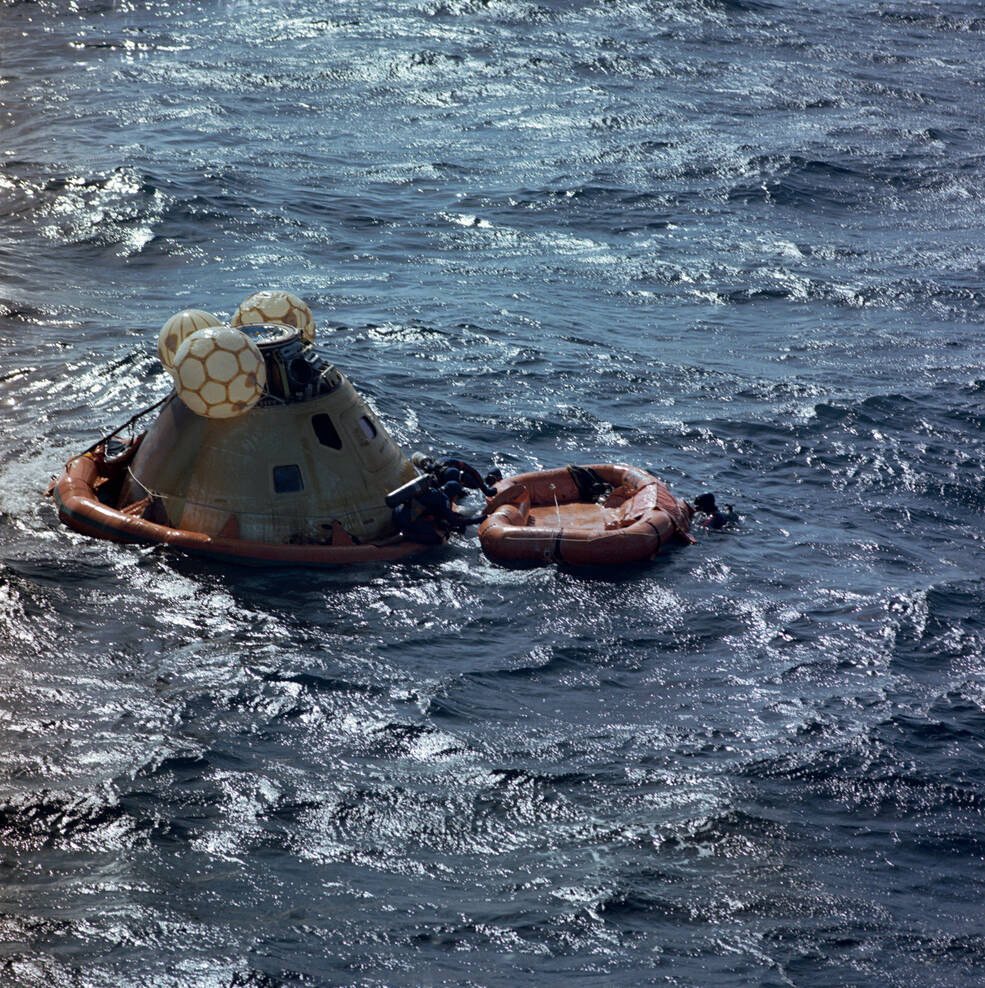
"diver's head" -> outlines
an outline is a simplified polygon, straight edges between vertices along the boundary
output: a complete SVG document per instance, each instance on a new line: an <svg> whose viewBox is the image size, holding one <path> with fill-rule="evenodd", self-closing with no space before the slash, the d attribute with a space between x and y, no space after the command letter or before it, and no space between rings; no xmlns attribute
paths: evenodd
<svg viewBox="0 0 985 988"><path fill-rule="evenodd" d="M449 499L453 501L461 497L464 492L464 489L461 483L456 480L450 480L443 485L442 490L448 497Z"/></svg>

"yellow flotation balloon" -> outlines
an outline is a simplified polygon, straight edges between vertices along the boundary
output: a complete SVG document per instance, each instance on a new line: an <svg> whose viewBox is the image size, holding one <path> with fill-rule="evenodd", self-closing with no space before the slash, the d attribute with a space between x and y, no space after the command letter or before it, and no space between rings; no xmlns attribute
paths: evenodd
<svg viewBox="0 0 985 988"><path fill-rule="evenodd" d="M315 321L311 310L304 301L292 293L276 290L255 292L238 307L231 320L231 326L247 326L265 323L279 323L295 327L309 343L314 341L315 333Z"/></svg>
<svg viewBox="0 0 985 988"><path fill-rule="evenodd" d="M252 408L262 397L266 383L266 370L264 360L256 344L244 332L227 325L202 328L188 336L178 348L174 361L174 376L178 395L190 410L204 417L222 419L240 415Z"/></svg>
<svg viewBox="0 0 985 988"><path fill-rule="evenodd" d="M199 330L207 327L220 325L221 321L211 313L198 309L188 309L174 315L167 320L160 331L158 342L158 353L164 367L173 375L175 356L178 349L187 337Z"/></svg>

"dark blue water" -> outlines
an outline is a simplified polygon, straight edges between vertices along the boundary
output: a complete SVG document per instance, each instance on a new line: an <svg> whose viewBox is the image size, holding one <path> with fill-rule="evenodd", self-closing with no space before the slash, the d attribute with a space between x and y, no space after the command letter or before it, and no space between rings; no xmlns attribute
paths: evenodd
<svg viewBox="0 0 985 988"><path fill-rule="evenodd" d="M975 3L554 0L6 2L0 18L0 982L28 986L521 985L973 985L985 981L985 337L985 13ZM312 305L324 354L353 378L403 445L515 470L612 459L655 469L684 497L708 487L739 506L741 525L614 578L496 568L469 537L420 563L334 572L240 570L85 539L58 527L44 488L66 459L170 387L155 355L156 331L173 312L192 305L225 315L262 288L290 289Z"/></svg>

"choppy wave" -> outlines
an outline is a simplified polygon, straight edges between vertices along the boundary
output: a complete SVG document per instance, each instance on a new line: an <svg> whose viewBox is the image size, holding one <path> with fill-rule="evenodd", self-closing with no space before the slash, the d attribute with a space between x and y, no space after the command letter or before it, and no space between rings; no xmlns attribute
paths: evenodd
<svg viewBox="0 0 985 988"><path fill-rule="evenodd" d="M981 12L967 3L800 6L739 0L624 0L600 5L496 0L318 4L39 3L3 6L0 185L0 735L0 854L7 887L0 972L11 984L146 985L709 983L975 984L982 979L985 949L980 930L983 686L982 228ZM739 511L736 528L619 575L497 569L466 539L416 565L270 574L207 566L152 549L93 542L58 528L43 489L64 461L170 386L153 350L157 330L172 312L193 305L226 315L254 289L291 289L312 304L324 353L350 375L403 446L459 455L509 472L569 462L626 461L654 469L685 497L710 488Z"/></svg>

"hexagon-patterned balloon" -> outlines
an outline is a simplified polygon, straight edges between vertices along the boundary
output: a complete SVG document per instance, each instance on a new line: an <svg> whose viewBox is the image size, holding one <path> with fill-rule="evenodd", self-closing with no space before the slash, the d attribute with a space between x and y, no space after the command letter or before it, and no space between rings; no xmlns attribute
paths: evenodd
<svg viewBox="0 0 985 988"><path fill-rule="evenodd" d="M174 363L176 388L181 399L196 414L211 418L230 418L245 413L261 399L266 383L266 370L264 360L256 344L243 332L227 325L202 328L188 336L177 350Z"/></svg>
<svg viewBox="0 0 985 988"><path fill-rule="evenodd" d="M231 326L246 326L264 323L279 323L288 325L298 329L309 343L314 341L315 333L315 321L310 309L304 301L292 293L278 290L267 290L255 293L239 305L231 320Z"/></svg>
<svg viewBox="0 0 985 988"><path fill-rule="evenodd" d="M179 347L189 335L203 328L221 325L221 321L211 313L198 309L187 309L172 316L164 324L159 334L158 345L158 353L164 367L173 375L175 356Z"/></svg>

